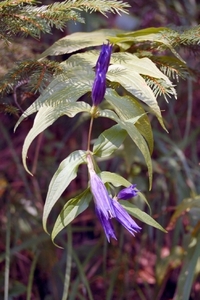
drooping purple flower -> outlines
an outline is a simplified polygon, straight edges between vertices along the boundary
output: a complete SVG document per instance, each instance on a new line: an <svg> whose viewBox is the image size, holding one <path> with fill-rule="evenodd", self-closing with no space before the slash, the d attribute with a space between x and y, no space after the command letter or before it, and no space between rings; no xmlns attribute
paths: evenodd
<svg viewBox="0 0 200 300"><path fill-rule="evenodd" d="M100 178L93 170L89 170L90 176L90 185L91 191L93 195L95 204L96 213L100 220L108 241L110 241L111 237L115 239L116 239L115 233L111 222L111 219L115 217L115 212L112 205L112 200L109 196L108 192L105 186Z"/></svg>
<svg viewBox="0 0 200 300"><path fill-rule="evenodd" d="M122 207L118 201L114 199L112 203L112 204L114 208L117 221L123 225L134 237L135 234L133 233L136 233L142 229L136 224L136 223L130 216L126 210Z"/></svg>
<svg viewBox="0 0 200 300"><path fill-rule="evenodd" d="M92 101L94 106L98 106L103 100L105 94L106 88L106 75L110 61L112 49L112 45L108 43L109 44L103 44L101 50L100 54L95 67L95 78L92 89Z"/></svg>
<svg viewBox="0 0 200 300"><path fill-rule="evenodd" d="M109 195L107 190L104 184L100 178L94 170L92 161L90 156L87 157L88 165L88 169L90 176L90 188L94 198L95 206L96 213L101 223L109 243L111 238L117 239L114 230L111 220L112 218L116 218L118 222L119 222L133 235L141 229L130 216L117 200L112 199Z"/></svg>
<svg viewBox="0 0 200 300"><path fill-rule="evenodd" d="M102 212L99 206L96 203L95 207L96 213L101 223L107 238L108 242L110 242L110 238L113 238L117 240L116 236L115 235L114 229L110 219L107 219Z"/></svg>
<svg viewBox="0 0 200 300"><path fill-rule="evenodd" d="M127 200L131 198L136 196L138 192L139 191L135 188L136 186L136 184L133 184L128 187L123 189L118 193L117 198L121 200Z"/></svg>
<svg viewBox="0 0 200 300"><path fill-rule="evenodd" d="M116 239L115 233L111 222L111 219L115 217L115 212L112 205L112 200L109 196L108 192L105 186L100 178L96 173L94 170L92 161L90 156L88 155L87 159L88 163L88 169L90 176L90 188L94 198L96 213L99 218L100 221L104 230L108 241L112 238Z"/></svg>

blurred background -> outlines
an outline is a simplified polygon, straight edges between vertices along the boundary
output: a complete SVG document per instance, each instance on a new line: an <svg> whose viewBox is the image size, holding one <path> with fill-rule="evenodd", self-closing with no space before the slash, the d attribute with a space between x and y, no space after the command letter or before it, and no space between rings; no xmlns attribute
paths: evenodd
<svg viewBox="0 0 200 300"><path fill-rule="evenodd" d="M21 160L21 152L24 139L32 126L33 116L26 119L14 134L13 130L21 111L16 114L1 112L0 117L0 246L0 298L3 299L5 270L6 242L10 244L10 260L9 299L18 300L27 299L27 287L30 291L28 299L58 300L62 298L67 252L66 248L68 239L72 237L73 243L73 256L69 299L120 300L156 300L185 299L176 297L186 270L192 286L189 300L200 300L200 239L198 235L200 224L200 185L200 171L199 167L200 157L200 123L199 119L200 81L198 75L196 80L191 79L175 81L178 99L169 99L169 104L162 98L158 98L168 132L164 132L154 116L150 116L155 139L153 157L154 176L152 190L148 192L148 179L146 167L141 157L135 148L120 151L111 159L100 162L101 169L119 173L132 182L137 184L137 188L144 193L149 202L154 219L168 230L167 234L139 222L143 230L134 238L119 225L115 224L119 239L108 244L103 231L92 206L76 218L70 226L60 234L56 242L65 248L61 249L54 246L50 238L43 230L41 221L44 203L49 183L61 160L76 149L85 148L89 122L82 123L82 133L76 127L82 121L80 116L71 120L65 116L61 118L35 140L29 150L28 165L34 176L32 177L24 171ZM89 14L83 13L85 24L69 22L64 31L53 30L52 34L42 35L40 40L16 37L8 47L0 41L0 76L4 75L18 61L36 57L60 38L77 31L92 31L101 28L117 28L129 31L150 27L171 26L196 26L200 21L200 3L194 0L153 0L130 0L130 15L117 15L109 14L107 18L98 13ZM84 167L79 170L78 176L64 193L52 212L49 221L49 229L53 224L65 201L87 186ZM38 96L22 87L18 92L18 102L24 111ZM191 68L199 70L198 56L181 48L181 54ZM94 126L96 136L110 124L103 121ZM2 99L3 103L15 105L13 95L9 94ZM147 205L137 202L139 206L149 213ZM54 1L42 1L44 5Z"/></svg>

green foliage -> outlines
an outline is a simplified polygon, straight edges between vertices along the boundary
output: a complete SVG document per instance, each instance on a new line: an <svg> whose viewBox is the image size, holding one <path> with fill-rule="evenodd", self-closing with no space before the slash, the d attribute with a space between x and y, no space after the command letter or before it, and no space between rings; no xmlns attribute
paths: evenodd
<svg viewBox="0 0 200 300"><path fill-rule="evenodd" d="M175 297L175 300L187 300L189 299L192 286L195 277L197 277L199 273L199 262L200 242L200 234L196 232L195 236L192 236L190 242L188 246L185 250L186 250L187 256L184 257L183 266L179 277L177 289Z"/></svg>
<svg viewBox="0 0 200 300"><path fill-rule="evenodd" d="M158 223L149 215L142 211L136 206L129 202L120 201L120 203L130 214L138 219L139 219L143 222L149 225L161 230L161 231L168 232Z"/></svg>
<svg viewBox="0 0 200 300"><path fill-rule="evenodd" d="M99 137L96 140L93 146L93 151L94 155L101 157L111 156L112 153L120 147L123 143L123 142L127 135L126 130L122 129L120 125L118 124L117 124L108 129L101 133Z"/></svg>
<svg viewBox="0 0 200 300"><path fill-rule="evenodd" d="M47 232L47 228L46 223L47 223L47 219L53 207L59 198L70 183L77 175L77 173L79 165L86 162L86 152L81 150L82 151L76 151L71 153L66 159L61 162L50 183L44 208L43 215L43 226L45 231ZM76 201L71 204L71 210L73 210L76 205ZM75 214L74 217L76 216Z"/></svg>
<svg viewBox="0 0 200 300"><path fill-rule="evenodd" d="M8 72L0 82L0 93L5 94L17 89L21 86L26 85L29 90L35 92L39 91L41 93L48 85L52 80L53 74L57 74L61 72L61 68L59 64L55 62L47 60L40 61L32 60L17 62L13 69Z"/></svg>
<svg viewBox="0 0 200 300"><path fill-rule="evenodd" d="M41 33L50 33L53 26L60 30L62 30L68 21L71 20L78 22L84 22L84 19L80 16L80 11L92 12L97 11L105 15L109 12L115 13L126 12L129 5L121 1L89 0L79 0L75 1L71 0L67 0L62 2L56 2L49 5L35 6L39 1L32 0L16 1L9 0L0 2L0 30L1 32L0 37L6 41L7 41L14 35L21 34L26 35L30 35L35 38L39 38Z"/></svg>
<svg viewBox="0 0 200 300"><path fill-rule="evenodd" d="M88 189L77 196L76 196L76 197L69 200L67 202L58 216L53 228L51 236L53 242L57 235L67 226L81 213L88 208L90 200L91 200L92 196Z"/></svg>

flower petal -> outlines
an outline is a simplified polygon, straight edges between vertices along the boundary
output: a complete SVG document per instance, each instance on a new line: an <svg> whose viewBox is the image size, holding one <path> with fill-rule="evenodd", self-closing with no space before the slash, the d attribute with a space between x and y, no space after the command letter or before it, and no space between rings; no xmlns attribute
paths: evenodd
<svg viewBox="0 0 200 300"><path fill-rule="evenodd" d="M121 223L134 237L134 233L136 233L142 229L136 224L136 223L130 216L127 211L123 208L117 200L113 200L112 203L112 204L114 208L117 221Z"/></svg>
<svg viewBox="0 0 200 300"><path fill-rule="evenodd" d="M103 213L104 218L108 220L114 217L115 217L115 212L112 205L112 200L109 196L108 192L104 184L100 178L93 170L89 170L90 176L90 185L91 191L94 197L95 204L97 208L98 211L101 211L102 215Z"/></svg>
<svg viewBox="0 0 200 300"><path fill-rule="evenodd" d="M97 106L103 101L106 89L106 74L103 72L97 72L95 78L93 85L92 92L92 100L94 105Z"/></svg>
<svg viewBox="0 0 200 300"><path fill-rule="evenodd" d="M99 72L104 71L105 74L107 72L110 61L112 50L112 45L108 43L109 44L103 44L101 50L99 57L96 64L96 71L98 70Z"/></svg>
<svg viewBox="0 0 200 300"><path fill-rule="evenodd" d="M110 220L111 219L106 219L101 210L98 209L98 206L96 206L96 213L101 223L107 238L108 242L110 242L110 238L113 238L117 240L116 236L115 235L114 229Z"/></svg>
<svg viewBox="0 0 200 300"><path fill-rule="evenodd" d="M136 196L138 192L136 188L135 189L136 185L134 184L132 185L131 185L128 187L123 189L118 193L117 198L121 200L127 200L131 198Z"/></svg>

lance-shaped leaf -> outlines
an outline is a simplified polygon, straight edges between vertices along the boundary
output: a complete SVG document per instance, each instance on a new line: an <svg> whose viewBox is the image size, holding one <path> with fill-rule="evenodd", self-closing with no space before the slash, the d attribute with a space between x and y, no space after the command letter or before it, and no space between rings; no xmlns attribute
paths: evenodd
<svg viewBox="0 0 200 300"><path fill-rule="evenodd" d="M182 269L179 275L178 280L177 289L175 295L175 300L186 300L190 299L191 289L194 282L194 279L199 272L199 265L198 260L199 262L200 244L200 235L199 230L195 231L198 233L196 236L192 236L191 240L188 246L188 249L186 249L185 253L187 253L185 256Z"/></svg>
<svg viewBox="0 0 200 300"><path fill-rule="evenodd" d="M125 138L126 138L127 134L125 130L121 128L121 126L117 124L106 130L102 133L100 135L96 141L95 142L93 148L93 153L97 156L104 157L109 156L117 149L121 146Z"/></svg>
<svg viewBox="0 0 200 300"><path fill-rule="evenodd" d="M103 183L107 183L108 182L112 184L112 185L116 187L123 186L127 187L131 185L132 183L127 180L120 175L118 174L106 171L102 171L104 172L98 173L98 174L101 179L102 179Z"/></svg>
<svg viewBox="0 0 200 300"><path fill-rule="evenodd" d="M68 71L64 74L57 76L49 85L45 90L37 99L22 115L15 126L15 130L19 125L22 121L30 115L38 111L44 104L48 106L55 106L60 103L67 101L74 102L76 101L87 92L91 91L91 87L94 79L94 73L90 67L80 69L80 65L78 66L68 66Z"/></svg>
<svg viewBox="0 0 200 300"><path fill-rule="evenodd" d="M111 63L115 64L119 64L126 67L126 68L134 70L136 72L141 75L145 75L147 84L149 85L149 81L157 83L159 87L160 94L163 94L164 97L167 98L166 96L171 96L177 97L175 87L174 89L174 85L170 80L168 76L167 76L162 72L160 70L152 60L146 57L142 58L138 58L137 56L130 53L123 52L125 53L119 52L121 53L113 53ZM157 93L156 93L153 88L154 94L157 98Z"/></svg>
<svg viewBox="0 0 200 300"><path fill-rule="evenodd" d="M85 210L86 210L92 197L91 193L90 193L89 189L86 189L85 191L73 198L67 201L62 210L58 216L54 225L51 236L53 242L57 235L71 222L81 213Z"/></svg>
<svg viewBox="0 0 200 300"><path fill-rule="evenodd" d="M139 30L131 32L127 32L123 33L117 35L117 37L110 37L109 39L111 43L116 43L122 46L124 42L126 47L127 44L129 44L129 48L132 44L136 43L147 42L147 41L151 42L156 43L165 47L170 49L174 55L184 62L184 61L180 56L177 51L173 48L172 43L170 43L170 37L171 33L177 40L180 34L180 33L169 28L165 27L160 27L156 28L154 27L150 27L148 28Z"/></svg>
<svg viewBox="0 0 200 300"><path fill-rule="evenodd" d="M162 118L160 109L157 102L156 98L153 92L144 79L138 72L134 71L132 67L129 68L116 63L115 65L111 65L107 74L107 78L111 81L120 83L123 87L135 97L140 100L142 101L150 107L151 111L155 114L163 128L165 128Z"/></svg>
<svg viewBox="0 0 200 300"><path fill-rule="evenodd" d="M146 57L142 58L137 57L137 56L127 52L121 52L119 53L113 53L111 63L116 64L120 64L129 68L133 68L134 70L140 74L145 75L156 78L160 78L166 81L173 90L175 92L172 82L169 79L164 73L159 70L155 63L150 60L150 59Z"/></svg>
<svg viewBox="0 0 200 300"><path fill-rule="evenodd" d="M145 223L158 229L164 232L168 232L158 223L149 215L138 208L138 207L127 201L119 201L121 205L125 208L128 213Z"/></svg>
<svg viewBox="0 0 200 300"><path fill-rule="evenodd" d="M171 30L165 27L160 27L156 28L154 27L150 27L148 28L139 30L131 32L127 32L123 33L123 32L118 34L117 37L110 38L111 41L115 43L121 42L126 42L135 41L133 42L152 41L150 42L160 41L160 43L166 43L168 46L169 42L169 41L163 37L163 39L161 39L162 35L162 32L169 30Z"/></svg>
<svg viewBox="0 0 200 300"><path fill-rule="evenodd" d="M128 134L135 143L143 155L148 169L149 175L149 187L151 190L152 180L152 165L150 153L147 143L143 137L134 124L139 120L141 116L140 116L130 119L123 121L119 119L117 115L113 111L105 109L107 110L98 111L98 116L110 118L111 119L118 123L121 127L121 128L125 129Z"/></svg>
<svg viewBox="0 0 200 300"><path fill-rule="evenodd" d="M128 96L119 96L115 90L111 89L107 89L105 97L107 101L111 104L113 108L116 112L122 121L123 120L127 120L136 117L140 116L140 118L135 124L136 127L139 131L144 137L148 144L151 154L153 151L153 136L151 126L149 119L140 103L132 97Z"/></svg>
<svg viewBox="0 0 200 300"><path fill-rule="evenodd" d="M50 213L53 207L64 191L75 177L77 176L77 171L80 164L86 163L86 151L79 150L72 153L65 159L61 162L50 183L44 207L43 216L43 226L45 231L47 232L47 220Z"/></svg>
<svg viewBox="0 0 200 300"><path fill-rule="evenodd" d="M110 36L114 36L121 31L114 29L113 30L109 29L102 29L104 30L99 30L91 32L80 32L74 33L58 40L50 47L46 50L40 55L40 59L50 55L61 55L78 51L79 50L94 46L99 46L108 41L107 40L108 35Z"/></svg>
<svg viewBox="0 0 200 300"><path fill-rule="evenodd" d="M70 117L74 117L77 113L83 112L87 112L89 113L91 108L89 104L86 103L81 101L79 102L74 102L60 101L60 103L57 102L56 106L44 106L40 108L34 120L33 126L26 137L23 145L22 154L22 160L25 168L27 172L31 174L27 167L26 160L28 150L30 145L37 135L43 131L55 122L60 116L65 115L66 115Z"/></svg>

